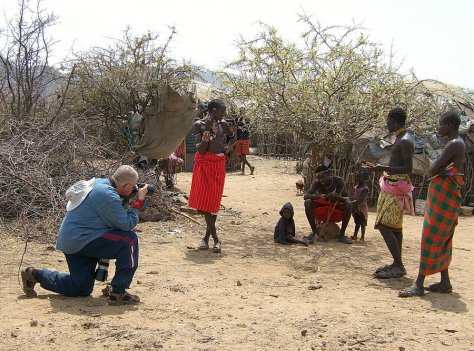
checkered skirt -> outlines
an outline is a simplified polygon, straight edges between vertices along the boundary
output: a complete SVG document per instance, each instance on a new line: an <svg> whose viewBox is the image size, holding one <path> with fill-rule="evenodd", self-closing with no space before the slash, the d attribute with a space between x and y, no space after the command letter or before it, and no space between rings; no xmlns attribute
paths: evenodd
<svg viewBox="0 0 474 351"><path fill-rule="evenodd" d="M437 273L447 269L450 264L452 256L452 240L460 211L461 203L461 196L458 184L461 184L463 178L446 176L437 176L429 185L423 226L421 243L420 270L420 274L425 276ZM452 169L453 174L458 170Z"/></svg>

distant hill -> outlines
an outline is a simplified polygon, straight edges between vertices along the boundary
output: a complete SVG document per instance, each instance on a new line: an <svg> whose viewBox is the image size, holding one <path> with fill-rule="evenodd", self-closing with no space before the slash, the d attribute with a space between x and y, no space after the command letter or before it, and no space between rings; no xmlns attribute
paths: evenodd
<svg viewBox="0 0 474 351"><path fill-rule="evenodd" d="M218 89L223 89L222 81L218 78L214 72L204 67L199 67L200 71L200 76L202 77L195 79L198 81L211 84Z"/></svg>

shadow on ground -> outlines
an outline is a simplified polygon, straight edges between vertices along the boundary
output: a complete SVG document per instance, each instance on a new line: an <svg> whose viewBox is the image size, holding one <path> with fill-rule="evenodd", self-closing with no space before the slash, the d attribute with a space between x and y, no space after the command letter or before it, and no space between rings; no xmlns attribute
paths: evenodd
<svg viewBox="0 0 474 351"><path fill-rule="evenodd" d="M103 315L121 315L127 311L136 310L140 305L109 306L106 297L95 297L91 296L85 297L67 297L55 294L47 294L45 295L40 295L36 298L40 299L49 300L53 312L62 312L74 315L79 315L95 317ZM23 296L18 299L30 299L27 297Z"/></svg>

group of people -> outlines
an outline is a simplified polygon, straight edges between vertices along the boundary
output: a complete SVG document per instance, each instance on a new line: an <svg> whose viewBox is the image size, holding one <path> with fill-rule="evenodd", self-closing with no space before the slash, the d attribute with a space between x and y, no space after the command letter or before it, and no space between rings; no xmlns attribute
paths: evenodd
<svg viewBox="0 0 474 351"><path fill-rule="evenodd" d="M455 111L449 111L442 114L439 120L438 134L449 139L439 157L429 167L430 181L422 230L420 261L418 275L413 285L399 292L400 297L422 296L426 290L433 292L450 293L452 289L448 271L452 254L452 240L460 211L461 201L460 186L464 183L460 171L465 157L465 143L459 135L460 117ZM414 210L412 193L413 187L410 178L413 168L414 138L411 132L405 128L406 114L403 108L397 107L389 111L386 122L389 132L395 134L395 141L391 147L389 165L366 165L367 170L383 173L379 181L380 191L374 228L379 230L393 259L392 263L384 265L376 269L374 276L380 279L398 278L407 274L402 258L403 230L403 220L404 212L414 216ZM280 212L281 217L275 228L274 241L280 243L296 243L307 245L315 240L319 235L316 222L342 222L338 238L340 242L349 244L356 239L360 228L362 241L365 237L365 230L367 223L367 201L368 189L366 185L367 171L363 170L357 173L353 196L349 197L342 178L330 175L328 167L321 165L316 168L316 179L304 195L305 213L313 233L299 240L295 235L294 212L291 203L285 204ZM441 280L424 288L425 276L440 272ZM345 233L352 212L355 224L354 235L349 239Z"/></svg>
<svg viewBox="0 0 474 351"><path fill-rule="evenodd" d="M342 222L338 237L339 242L349 244L358 239L358 232L361 231L360 241L364 243L365 237L365 231L367 224L368 211L367 198L369 193L369 189L366 184L368 177L367 171L363 169L359 171L355 174L356 185L351 196L345 188L345 184L341 178L337 176L331 176L329 167L320 164L316 169L316 178L312 183L309 189L304 195L304 200L305 214L312 231L310 235L298 239L295 234L293 217L294 213L291 203L285 204L279 213L281 217L275 227L274 234L274 238L275 242L283 244L290 243L298 243L306 246L313 243L316 239L320 238L322 233L319 233L317 222L327 225L329 223ZM352 213L355 225L354 233L352 237L348 238L345 233Z"/></svg>
<svg viewBox="0 0 474 351"><path fill-rule="evenodd" d="M140 302L140 298L127 292L138 265L138 239L134 229L137 225L147 191L147 185L138 187L138 174L132 166L124 165L119 167L111 177L78 182L66 190L67 212L61 224L57 241L57 249L63 251L70 273L60 273L46 269L26 268L21 271L23 290L26 295L32 297L36 296L35 285L40 284L44 289L68 296L88 296L93 290L97 264L102 259L115 259L116 271L107 294L109 303L113 305L132 304ZM452 288L448 273L452 249L452 239L461 203L459 188L463 178L458 172L464 162L465 146L458 133L460 117L452 111L442 115L439 121L439 134L449 139L440 157L431 165L430 170L433 179L429 187L423 230L419 275L412 287L400 292L401 297L424 295L423 283L427 275L441 272L441 282L427 286L426 290L444 293L451 292ZM387 128L397 136L392 148L389 166L375 165L373 171L383 172L380 182L381 190L377 205L375 227L379 229L393 258L393 263L381 267L374 273L377 278L392 278L407 274L402 261L403 219L403 209L413 210L411 194L412 188L409 175L412 171L412 157L414 153L413 135L405 128L406 112L400 108L390 110L387 119ZM221 242L217 234L216 222L224 188L226 153L232 145L235 133L225 120L226 106L221 100L213 100L209 103L207 116L194 124L196 151L189 202L189 206L204 214L206 231L199 244L199 248L208 249L211 236L213 240L213 251L221 252ZM281 218L275 229L274 239L282 243L299 243L307 245L319 235L314 218L326 220L342 220L338 241L345 243L353 242L344 234L352 212L356 225L356 229L352 239L356 239L360 227L363 241L367 222L367 171L357 172L353 197L349 197L341 178L330 175L328 167L321 165L316 169L317 177L304 196L305 210L312 232L307 238L297 239L295 235L294 212L291 204L285 204L280 212ZM137 194L134 203L126 206L132 194Z"/></svg>
<svg viewBox="0 0 474 351"><path fill-rule="evenodd" d="M459 136L460 116L454 111L449 111L442 114L439 119L438 134L448 140L440 156L429 166L430 183L428 189L426 206L422 231L419 268L416 280L412 286L399 292L400 297L422 296L426 290L433 292L450 293L452 289L448 271L452 255L452 241L459 214L462 201L460 188L463 183L463 177L459 172L464 162L466 149L463 139ZM378 164L370 168L374 171L383 173L379 181L380 187L380 192L377 204L377 214L374 227L379 230L393 259L392 263L379 267L374 273L374 277L382 279L397 278L407 274L402 258L403 230L403 220L404 212L414 215L413 200L412 194L413 186L410 180L410 175L413 170L414 138L412 133L405 127L406 113L402 108L398 107L389 111L387 119L387 129L397 137L391 148L390 160L388 165ZM425 277L436 273L441 273L441 281L424 287Z"/></svg>

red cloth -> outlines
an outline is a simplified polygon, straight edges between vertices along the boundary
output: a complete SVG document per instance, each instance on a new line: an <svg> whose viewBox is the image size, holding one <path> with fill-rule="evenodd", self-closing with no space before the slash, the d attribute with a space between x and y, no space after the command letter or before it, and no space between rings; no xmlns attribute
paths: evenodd
<svg viewBox="0 0 474 351"><path fill-rule="evenodd" d="M219 211L223 192L226 172L225 167L226 159L224 155L218 155L208 152L203 155L198 152L196 152L194 161L192 181L188 206L204 212L215 213Z"/></svg>
<svg viewBox="0 0 474 351"><path fill-rule="evenodd" d="M313 200L313 202L317 207L314 208L313 211L314 218L318 220L324 222L328 221L329 222L339 222L343 220L344 213L342 209L342 205L338 203L334 209L334 204L324 199L319 199L317 200ZM331 212L329 219L328 217Z"/></svg>
<svg viewBox="0 0 474 351"><path fill-rule="evenodd" d="M142 211L143 207L144 201L143 199L137 199L134 203L134 205L132 207L137 209L138 211Z"/></svg>
<svg viewBox="0 0 474 351"><path fill-rule="evenodd" d="M250 143L249 140L237 140L236 143L237 143L236 148L236 153L239 158L242 155L249 155L250 153L249 147Z"/></svg>
<svg viewBox="0 0 474 351"><path fill-rule="evenodd" d="M182 158L183 158L184 152L184 140L178 147L175 152L174 152L177 157Z"/></svg>

